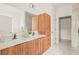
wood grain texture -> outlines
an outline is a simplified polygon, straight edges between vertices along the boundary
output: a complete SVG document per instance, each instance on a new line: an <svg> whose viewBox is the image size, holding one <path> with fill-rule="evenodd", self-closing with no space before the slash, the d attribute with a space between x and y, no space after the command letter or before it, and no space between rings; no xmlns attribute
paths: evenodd
<svg viewBox="0 0 79 59"><path fill-rule="evenodd" d="M51 32L50 27L51 23L50 22L50 16L48 14L44 13L42 15L41 13L38 17L39 21L37 22L39 22L38 27L38 29L39 27L38 32L45 35L50 35L50 30Z"/></svg>
<svg viewBox="0 0 79 59"><path fill-rule="evenodd" d="M0 50L0 54L1 56L1 52Z"/></svg>
<svg viewBox="0 0 79 59"><path fill-rule="evenodd" d="M11 55L15 54L15 50L14 49L16 48L13 47L9 47L11 48L8 48L1 50L1 55Z"/></svg>
<svg viewBox="0 0 79 59"><path fill-rule="evenodd" d="M1 50L1 55L38 55L43 54L44 51L48 49L48 45L47 47L48 43L48 42L44 36L43 38L41 38L34 40L26 42L25 43L14 46Z"/></svg>
<svg viewBox="0 0 79 59"><path fill-rule="evenodd" d="M37 31L41 34L50 35L51 30L51 26L49 25L51 25L50 16L46 13L42 13L44 14L37 15L32 17L32 29L33 31Z"/></svg>

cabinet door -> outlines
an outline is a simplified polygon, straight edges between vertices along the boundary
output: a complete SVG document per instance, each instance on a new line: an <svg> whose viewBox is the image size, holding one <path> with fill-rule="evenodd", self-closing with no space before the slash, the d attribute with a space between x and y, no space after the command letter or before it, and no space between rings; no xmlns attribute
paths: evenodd
<svg viewBox="0 0 79 59"><path fill-rule="evenodd" d="M35 40L31 41L29 41L28 44L28 54L30 55L34 55L35 53Z"/></svg>
<svg viewBox="0 0 79 59"><path fill-rule="evenodd" d="M1 52L0 50L0 54L1 56Z"/></svg>
<svg viewBox="0 0 79 59"><path fill-rule="evenodd" d="M38 16L33 16L32 19L32 31L38 31Z"/></svg>
<svg viewBox="0 0 79 59"><path fill-rule="evenodd" d="M15 52L14 48L15 50L14 46L12 47L1 50L1 55L14 55L15 53L13 52Z"/></svg>
<svg viewBox="0 0 79 59"><path fill-rule="evenodd" d="M23 53L23 48L22 44L18 44L20 45L16 45L15 48L15 55L22 55Z"/></svg>
<svg viewBox="0 0 79 59"><path fill-rule="evenodd" d="M49 15L45 13L44 15L45 19L45 33L46 35L50 35L51 29L50 25L51 26L50 20L50 16Z"/></svg>
<svg viewBox="0 0 79 59"><path fill-rule="evenodd" d="M9 53L9 49L7 48L2 50L1 49L1 54L4 55L8 55Z"/></svg>
<svg viewBox="0 0 79 59"><path fill-rule="evenodd" d="M49 37L45 37L41 39L41 45L40 43L41 46L41 50L43 54L51 45L51 43Z"/></svg>
<svg viewBox="0 0 79 59"><path fill-rule="evenodd" d="M51 34L50 33L50 24L51 26L50 21L50 16L45 13L44 14L40 14L38 18L39 19L38 23L39 22L38 26L39 25L38 27L39 29L38 28L39 32L39 33L47 35Z"/></svg>
<svg viewBox="0 0 79 59"><path fill-rule="evenodd" d="M22 55L23 53L23 47L20 43L20 45L18 45L11 47L1 50L1 54L4 55Z"/></svg>
<svg viewBox="0 0 79 59"><path fill-rule="evenodd" d="M40 34L45 34L45 26L47 25L44 24L45 22L43 14L40 14L38 17L39 21L37 22L39 22L38 27L39 29L38 30Z"/></svg>
<svg viewBox="0 0 79 59"><path fill-rule="evenodd" d="M34 54L34 41L30 41L26 42L22 44L18 45L15 47L15 51L16 53L14 54L21 55L30 55Z"/></svg>
<svg viewBox="0 0 79 59"><path fill-rule="evenodd" d="M41 55L39 54L43 54L49 47L49 40L45 37L41 38L40 38L36 40L35 41L35 53Z"/></svg>
<svg viewBox="0 0 79 59"><path fill-rule="evenodd" d="M42 46L41 41L42 39L41 38L36 40L35 41L35 48L34 46L35 50L35 54L38 55L42 54L42 48L41 44Z"/></svg>
<svg viewBox="0 0 79 59"><path fill-rule="evenodd" d="M29 51L29 45L28 47L29 42L26 42L22 44L23 48L22 46L23 50L23 55L28 55L29 53L28 49Z"/></svg>
<svg viewBox="0 0 79 59"><path fill-rule="evenodd" d="M42 38L41 43L41 49L42 53L46 51L48 46L47 38Z"/></svg>
<svg viewBox="0 0 79 59"><path fill-rule="evenodd" d="M22 51L24 55L34 55L35 53L35 47L34 49L35 45L34 46L35 42L34 44L35 40L32 41L29 41L22 44L23 48L22 46L23 50L24 51Z"/></svg>

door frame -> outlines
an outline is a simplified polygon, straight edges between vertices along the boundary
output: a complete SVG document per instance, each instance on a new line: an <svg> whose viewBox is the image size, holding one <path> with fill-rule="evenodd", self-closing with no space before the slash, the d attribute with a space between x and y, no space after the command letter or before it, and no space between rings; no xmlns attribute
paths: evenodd
<svg viewBox="0 0 79 59"><path fill-rule="evenodd" d="M59 43L61 41L60 36L61 38L60 33L61 31L60 26L61 22L60 24L60 20L70 18L71 23L70 21L71 24L71 32L72 30L72 16L65 16L63 17L59 17ZM70 36L70 38L71 38L71 37Z"/></svg>

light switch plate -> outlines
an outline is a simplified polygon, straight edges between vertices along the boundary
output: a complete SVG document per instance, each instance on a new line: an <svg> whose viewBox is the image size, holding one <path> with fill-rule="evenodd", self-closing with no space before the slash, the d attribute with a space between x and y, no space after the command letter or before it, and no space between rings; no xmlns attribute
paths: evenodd
<svg viewBox="0 0 79 59"><path fill-rule="evenodd" d="M78 30L78 35L79 33L79 28Z"/></svg>

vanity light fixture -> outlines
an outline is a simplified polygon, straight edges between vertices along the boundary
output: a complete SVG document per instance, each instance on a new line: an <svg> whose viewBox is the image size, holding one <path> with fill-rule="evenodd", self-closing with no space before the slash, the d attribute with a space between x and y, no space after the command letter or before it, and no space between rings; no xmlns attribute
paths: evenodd
<svg viewBox="0 0 79 59"><path fill-rule="evenodd" d="M30 3L30 7L33 8L36 6L32 3Z"/></svg>

